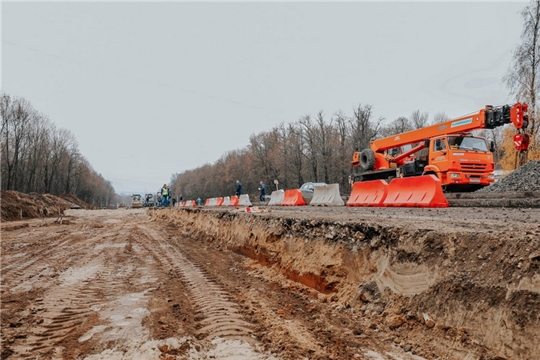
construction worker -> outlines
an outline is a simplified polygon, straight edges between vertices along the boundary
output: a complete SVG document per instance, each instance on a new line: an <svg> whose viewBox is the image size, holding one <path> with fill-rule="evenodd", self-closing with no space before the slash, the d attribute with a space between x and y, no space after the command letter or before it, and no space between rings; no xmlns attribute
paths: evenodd
<svg viewBox="0 0 540 360"><path fill-rule="evenodd" d="M242 196L242 185L238 179L236 182L236 191L235 195L239 197L241 194Z"/></svg>
<svg viewBox="0 0 540 360"><path fill-rule="evenodd" d="M161 189L162 203L161 201L162 206L167 207L169 204L169 199L170 193L169 188L167 184L164 184L162 188Z"/></svg>
<svg viewBox="0 0 540 360"><path fill-rule="evenodd" d="M266 200L266 185L262 182L264 181L260 181L260 185L258 189L259 189L260 193L260 200L261 202L265 202Z"/></svg>

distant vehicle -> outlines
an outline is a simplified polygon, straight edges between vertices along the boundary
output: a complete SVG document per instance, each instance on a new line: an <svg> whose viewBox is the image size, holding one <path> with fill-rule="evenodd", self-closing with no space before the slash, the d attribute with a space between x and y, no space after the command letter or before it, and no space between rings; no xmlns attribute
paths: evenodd
<svg viewBox="0 0 540 360"><path fill-rule="evenodd" d="M154 195L152 194L145 194L145 201L144 206L147 207L153 207L157 204L155 204Z"/></svg>
<svg viewBox="0 0 540 360"><path fill-rule="evenodd" d="M304 201L308 204L310 203L313 197L314 190L314 186L322 186L327 185L327 184L323 182L317 183L312 182L308 182L303 184L300 188Z"/></svg>
<svg viewBox="0 0 540 360"><path fill-rule="evenodd" d="M131 208L140 208L142 207L141 196L140 194L133 194L132 197L132 201Z"/></svg>

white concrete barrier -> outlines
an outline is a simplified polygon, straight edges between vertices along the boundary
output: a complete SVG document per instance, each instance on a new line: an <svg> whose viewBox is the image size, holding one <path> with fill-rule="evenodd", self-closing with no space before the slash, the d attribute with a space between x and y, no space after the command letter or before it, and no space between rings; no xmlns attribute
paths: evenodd
<svg viewBox="0 0 540 360"><path fill-rule="evenodd" d="M216 206L217 204L217 198L211 198L209 203L208 206Z"/></svg>
<svg viewBox="0 0 540 360"><path fill-rule="evenodd" d="M223 201L222 206L229 206L230 204L230 198L231 197L227 196L223 198Z"/></svg>
<svg viewBox="0 0 540 360"><path fill-rule="evenodd" d="M339 184L330 184L326 185L314 186L314 193L310 205L315 206L345 206L344 202L340 195L339 188Z"/></svg>
<svg viewBox="0 0 540 360"><path fill-rule="evenodd" d="M276 190L271 193L271 198L268 204L269 206L272 205L281 205L284 199L284 190Z"/></svg>
<svg viewBox="0 0 540 360"><path fill-rule="evenodd" d="M249 199L249 195L247 194L242 194L244 195L240 195L239 200L238 206L252 206L252 204Z"/></svg>

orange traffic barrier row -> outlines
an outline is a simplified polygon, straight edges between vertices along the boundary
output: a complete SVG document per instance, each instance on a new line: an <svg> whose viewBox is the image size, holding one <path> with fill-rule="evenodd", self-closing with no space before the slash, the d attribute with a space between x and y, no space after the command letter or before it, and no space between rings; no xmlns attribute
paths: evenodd
<svg viewBox="0 0 540 360"><path fill-rule="evenodd" d="M345 205L351 207L364 206L382 206L383 203L388 193L388 183L383 180L371 180L373 181L358 182L354 182L349 199Z"/></svg>
<svg viewBox="0 0 540 360"><path fill-rule="evenodd" d="M443 193L440 180L435 175L426 175L424 176L397 178L393 179L388 186L388 193L383 203L383 206L394 207L425 207L434 208L449 207L449 204Z"/></svg>
<svg viewBox="0 0 540 360"><path fill-rule="evenodd" d="M285 206L301 206L306 205L306 203L303 198L300 189L294 189L290 190L286 190L284 194L284 198L282 204L280 205Z"/></svg>
<svg viewBox="0 0 540 360"><path fill-rule="evenodd" d="M361 206L403 207L422 207L433 208L448 207L449 204L443 193L440 180L435 175L426 175L424 176L418 176L392 179L389 184L383 180L376 180L354 183L350 197L346 204L348 207Z"/></svg>

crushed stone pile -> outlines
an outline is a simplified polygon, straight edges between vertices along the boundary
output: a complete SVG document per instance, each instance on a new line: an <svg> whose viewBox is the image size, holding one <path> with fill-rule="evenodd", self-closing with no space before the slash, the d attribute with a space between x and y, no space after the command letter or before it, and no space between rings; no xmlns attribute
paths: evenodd
<svg viewBox="0 0 540 360"><path fill-rule="evenodd" d="M479 192L501 192L524 191L540 191L540 161L529 161L528 163L517 169L502 179L478 191Z"/></svg>

